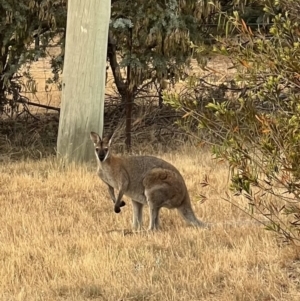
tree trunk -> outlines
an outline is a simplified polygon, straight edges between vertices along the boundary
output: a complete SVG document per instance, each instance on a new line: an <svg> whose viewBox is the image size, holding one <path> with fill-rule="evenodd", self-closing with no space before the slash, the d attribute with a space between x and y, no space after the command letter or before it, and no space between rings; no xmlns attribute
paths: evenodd
<svg viewBox="0 0 300 301"><path fill-rule="evenodd" d="M128 153L131 149L131 134L132 114L132 110L134 98L133 95L133 86L131 74L131 60L127 67L127 78L126 83L127 81L126 102L125 104L126 108L126 118L125 131L126 139L125 141ZM130 59L131 59L132 49L132 28L129 28L130 36L127 42L128 42L128 47L130 50Z"/></svg>
<svg viewBox="0 0 300 301"><path fill-rule="evenodd" d="M93 150L93 146L89 136L90 131L97 131L102 137L103 127L106 63L107 45L110 15L110 8L111 4L110 0L96 0L92 1L80 0L73 0L68 2L67 32L66 37L65 57L63 73L62 104L60 116L57 146L58 156L70 161L74 161L78 163L88 161L94 157Z"/></svg>
<svg viewBox="0 0 300 301"><path fill-rule="evenodd" d="M126 116L125 131L125 135L126 137L125 142L128 153L131 149L131 134L132 116L133 98L133 94L131 90L129 89L127 90L126 101Z"/></svg>

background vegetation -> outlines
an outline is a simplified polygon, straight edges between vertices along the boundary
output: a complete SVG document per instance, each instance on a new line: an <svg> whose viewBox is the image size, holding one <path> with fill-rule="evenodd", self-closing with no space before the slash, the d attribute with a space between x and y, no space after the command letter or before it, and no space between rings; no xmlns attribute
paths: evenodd
<svg viewBox="0 0 300 301"><path fill-rule="evenodd" d="M109 35L107 59L108 73L105 125L107 131L127 119L126 130L115 148L122 153L124 139L134 152L160 155L178 166L187 182L197 214L214 226L211 231L199 231L184 227L173 212L164 212L163 232L153 235L146 233L135 234L129 231L130 209L121 216L114 216L103 187L90 168L65 167L50 159L26 162L27 158L41 159L55 152L59 108L43 103L34 103L25 96L27 91L36 92L36 84L31 68L33 63L49 54L49 46L55 45L60 48L50 58L52 74L46 84L55 83L60 89L60 77L63 64L67 1L34 0L28 1L0 0L0 47L0 134L1 188L0 202L3 209L0 256L2 261L0 291L5 300L140 300L299 300L299 238L300 212L299 125L300 117L299 94L300 0L222 1L135 1L136 7L124 0L112 0L112 20ZM224 77L218 68L212 68L209 62L217 57L231 65L229 76ZM34 106L46 106L48 114L35 114ZM277 236L264 230L276 231ZM203 68L200 74L195 68Z"/></svg>

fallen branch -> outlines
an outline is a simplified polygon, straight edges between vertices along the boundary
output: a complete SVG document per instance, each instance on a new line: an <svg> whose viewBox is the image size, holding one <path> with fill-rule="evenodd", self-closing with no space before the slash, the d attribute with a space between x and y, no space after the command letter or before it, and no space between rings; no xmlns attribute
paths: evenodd
<svg viewBox="0 0 300 301"><path fill-rule="evenodd" d="M20 98L20 99L15 102L24 104L29 105L30 105L43 108L50 110L54 110L58 112L60 112L60 108L55 107L47 105L45 105L37 103L32 102L23 97Z"/></svg>

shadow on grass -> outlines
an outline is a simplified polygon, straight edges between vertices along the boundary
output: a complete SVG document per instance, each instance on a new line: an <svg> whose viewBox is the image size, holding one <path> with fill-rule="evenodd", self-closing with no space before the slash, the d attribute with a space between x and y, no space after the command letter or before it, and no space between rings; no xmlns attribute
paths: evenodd
<svg viewBox="0 0 300 301"><path fill-rule="evenodd" d="M16 119L0 119L0 161L17 161L27 159L31 159L35 160L55 155L56 151L56 144L58 129L58 113L54 114L44 114L31 117L20 117Z"/></svg>

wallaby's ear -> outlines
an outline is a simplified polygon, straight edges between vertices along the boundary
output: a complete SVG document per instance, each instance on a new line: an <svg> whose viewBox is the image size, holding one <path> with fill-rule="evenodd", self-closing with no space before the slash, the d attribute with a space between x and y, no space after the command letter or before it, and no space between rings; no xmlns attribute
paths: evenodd
<svg viewBox="0 0 300 301"><path fill-rule="evenodd" d="M115 134L115 133L116 132L112 133L107 136L108 142L108 146L110 146L112 142L113 138Z"/></svg>
<svg viewBox="0 0 300 301"><path fill-rule="evenodd" d="M91 132L90 135L90 137L94 144L98 144L101 140L100 136L96 133L95 132Z"/></svg>

